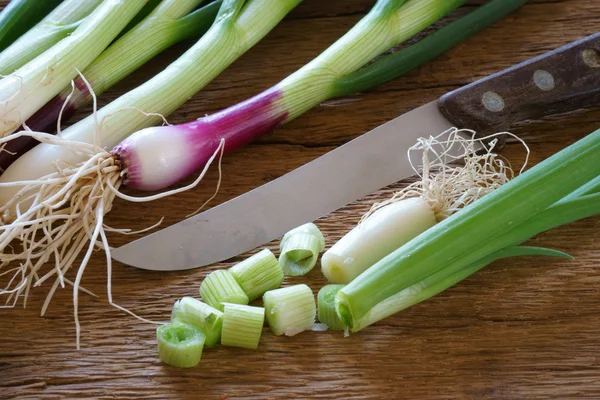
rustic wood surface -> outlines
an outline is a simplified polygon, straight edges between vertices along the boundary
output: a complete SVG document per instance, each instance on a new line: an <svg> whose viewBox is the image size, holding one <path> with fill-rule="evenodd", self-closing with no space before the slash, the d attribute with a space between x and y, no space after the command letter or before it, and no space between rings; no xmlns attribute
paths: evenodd
<svg viewBox="0 0 600 400"><path fill-rule="evenodd" d="M575 261L523 258L497 262L445 292L346 339L339 332L303 333L291 338L274 337L266 327L257 352L220 346L206 351L199 366L184 370L161 365L156 355L154 328L107 305L105 258L98 252L88 267L82 284L100 297L81 296L82 349L76 352L71 289L59 290L45 318L38 315L48 287L33 291L26 308L0 309L0 398L213 398L386 398L467 399L600 398L600 269L600 218L591 218L537 237L534 243L567 251L576 257ZM600 21L600 3L596 0L532 0L518 11L434 61L373 91L324 103L294 121L224 160L224 182L213 206L250 190L311 160L402 113L430 101L455 88L596 31ZM310 60L351 27L373 5L373 0L306 0L267 37L168 119L176 123L211 113L265 89ZM174 273L149 272L116 264L111 288L118 303L149 319L167 320L174 300L185 295L197 296L199 283L209 271L236 263L244 256L208 268ZM537 163L599 127L600 110L589 110L537 121L515 129L531 146L533 163ZM212 193L218 176L213 171L200 188L150 204L116 203L108 222L117 227L142 228L165 216L165 225L179 221ZM318 220L329 246L353 226L372 202L387 197L401 182ZM104 104L160 70L186 48L184 44L170 50L101 97ZM316 291L326 282L317 267L305 277L286 279L285 284L306 282ZM520 146L511 142L504 154L517 165L525 154ZM449 19L466 12L485 1L471 1ZM133 237L112 237L112 245L119 246ZM268 245L276 250L278 240Z"/></svg>

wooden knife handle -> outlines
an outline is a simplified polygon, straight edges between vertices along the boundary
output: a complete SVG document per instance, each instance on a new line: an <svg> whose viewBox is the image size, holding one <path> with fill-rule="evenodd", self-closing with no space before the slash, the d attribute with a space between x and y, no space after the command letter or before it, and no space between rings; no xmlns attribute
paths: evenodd
<svg viewBox="0 0 600 400"><path fill-rule="evenodd" d="M600 104L600 32L549 52L449 93L439 99L438 106L443 115L459 128L466 128L475 130L481 135L497 132L519 121L572 111L577 109Z"/></svg>

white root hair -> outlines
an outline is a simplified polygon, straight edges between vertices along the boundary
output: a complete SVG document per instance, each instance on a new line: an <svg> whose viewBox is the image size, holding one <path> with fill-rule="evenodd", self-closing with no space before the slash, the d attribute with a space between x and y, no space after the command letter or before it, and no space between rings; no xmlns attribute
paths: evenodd
<svg viewBox="0 0 600 400"><path fill-rule="evenodd" d="M494 152L499 136L506 135L513 137L525 147L526 157L519 173L523 172L528 162L530 151L526 143L517 136L509 132L496 133L482 138L476 138L473 130L452 128L436 136L418 139L417 143L408 149L408 159L419 180L392 195L390 199L373 204L372 208L361 218L361 223L376 211L390 204L412 197L420 197L431 206L439 222L508 182L514 177L514 172L508 161ZM412 159L415 152L421 155L421 163L417 167ZM462 161L462 165L455 164Z"/></svg>
<svg viewBox="0 0 600 400"><path fill-rule="evenodd" d="M53 277L54 281L42 307L41 314L45 313L58 286L64 289L65 283L73 286L73 301L77 348L80 349L80 325L78 316L79 300L79 291L98 297L81 286L81 279L95 248L105 252L107 267L107 291L109 303L114 307L148 323L159 324L139 316L114 302L111 288L112 268L111 250L106 235L106 231L123 234L133 234L132 230L111 228L104 224L104 217L109 212L116 197L135 202L148 202L179 193L196 187L203 179L214 160L218 157L219 175L217 191L221 182L221 164L226 140L222 139L218 146L195 181L184 187L145 197L135 197L126 195L119 190L124 174L119 159L99 146L102 120L96 123L95 144L68 140L62 137L40 132L33 132L29 128L0 139L0 147L10 140L23 136L29 136L43 143L64 147L85 157L87 161L74 165L58 160L54 164L55 172L35 180L0 183L0 187L19 187L19 191L8 203L0 206L0 277L8 276L8 284L0 290L0 296L7 295L8 299L2 308L15 306L19 297L23 295L25 307L31 286L37 287ZM66 275L88 245L73 282ZM42 275L42 267L49 262L53 267ZM162 218L158 223L137 232L144 232L161 224ZM94 116L97 111L94 95ZM203 206L215 196L215 193Z"/></svg>
<svg viewBox="0 0 600 400"><path fill-rule="evenodd" d="M46 311L50 301L59 285L63 287L69 282L65 277L88 242L84 258L79 265L73 287L74 316L77 335L77 349L80 345L80 328L78 316L78 294L81 289L81 279L94 249L98 248L105 251L108 277L107 286L108 298L111 305L146 322L157 323L140 317L113 302L111 286L112 268L111 251L105 231L127 234L134 233L124 229L105 228L104 217L111 209L115 197L137 202L152 201L179 193L196 187L204 177L215 158L219 156L219 171L225 143L223 139L195 181L186 186L158 194L144 197L127 196L119 190L123 174L118 160L111 154L100 148L93 148L89 144L69 141L50 135L33 133L34 137L55 145L65 145L87 155L88 160L78 165L62 167L55 163L56 172L32 181L0 183L0 187L22 186L17 195L0 208L0 212L8 222L0 227L0 269L16 262L21 266L1 272L0 276L13 273L8 286L0 290L0 295L11 295L9 301L24 293L26 299L31 286L37 287L50 278L56 278L42 308L42 316ZM22 247L17 251L9 252L10 244L17 239ZM40 277L40 270L48 262L52 262L53 268ZM32 203L26 210L22 210L22 205ZM142 231L153 228L156 224Z"/></svg>

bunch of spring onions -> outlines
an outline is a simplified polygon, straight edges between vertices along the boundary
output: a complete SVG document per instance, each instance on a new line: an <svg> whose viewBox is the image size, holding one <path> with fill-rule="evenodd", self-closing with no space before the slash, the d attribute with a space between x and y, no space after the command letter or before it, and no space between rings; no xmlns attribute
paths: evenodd
<svg viewBox="0 0 600 400"><path fill-rule="evenodd" d="M363 68L372 59L430 25L461 4L464 0L379 0L368 15L344 36L313 61L272 88L240 104L213 115L183 125L144 129L119 143L129 133L160 120L154 113L167 114L270 30L298 1L252 0L232 0L223 2L215 23L199 43L163 72L147 83L118 99L93 115L66 130L58 137L35 132L20 132L4 139L0 143L27 135L44 142L21 157L0 178L0 211L5 225L0 237L1 262L21 262L18 272L23 277L13 294L28 291L33 283L37 286L52 276L56 279L48 301L87 242L91 241L74 283L74 306L77 314L77 293L84 269L96 244L106 251L110 270L110 251L103 228L104 215L109 212L115 196L132 201L147 201L158 197L134 198L118 191L121 185L143 190L161 190L201 168L202 172L193 185L173 191L186 190L199 182L215 158L233 150L299 115L313 106L331 97L370 87L416 67L523 4L525 0L496 0L399 53L387 56ZM13 239L24 238L21 251L9 254L6 250ZM55 268L38 279L38 270L49 259L54 259ZM200 51L204 57L198 62Z"/></svg>
<svg viewBox="0 0 600 400"><path fill-rule="evenodd" d="M527 151L527 156L521 170L525 169L528 160L529 150L525 142L511 133L505 132L478 139L475 138L476 133L471 130L453 128L438 135L420 139L407 150L407 157L419 179L415 182L399 191L390 199L373 205L371 209L361 220L359 224L325 252L321 260L322 272L331 284L348 284L371 266L399 247L446 218L508 182L515 175L511 167L495 153L495 146L500 137L510 135L522 143ZM412 157L414 153L421 154L421 165L416 167ZM479 143L486 143L485 150L479 150ZM451 164L460 161L460 166Z"/></svg>
<svg viewBox="0 0 600 400"><path fill-rule="evenodd" d="M78 77L31 117L26 121L26 126L33 131L43 132L61 128L56 126L59 118L64 121L73 115L78 110L92 101L92 94L98 96L162 51L180 41L194 37L200 37L208 30L215 18L222 1L217 0L199 9L195 8L205 0L162 0L157 4L147 4L154 6L149 15L110 46L81 73L92 87L90 91L82 78ZM0 152L0 170L4 170L19 156L39 143L32 137L23 136L7 143L4 152ZM145 14L143 9L136 17Z"/></svg>
<svg viewBox="0 0 600 400"><path fill-rule="evenodd" d="M169 114L193 95L269 32L301 0L223 0L214 24L201 39L178 59L149 81L119 98L91 116L63 131L59 137L33 134L36 138L47 142L48 138L70 144L66 146L40 145L28 152L9 168L2 176L2 198L8 191L15 190L13 200L0 200L0 218L7 222L0 233L1 265L12 262L21 262L21 270L18 274L23 277L12 289L2 291L10 294L9 301L16 300L18 295L29 290L33 283L38 286L51 277L56 279L42 310L43 314L58 285L64 287L65 275L88 240L95 245L99 238L108 251L105 234L102 224L104 214L110 210L116 190L106 198L102 195L94 212L84 217L90 204L85 204L95 196L87 189L97 190L105 184L98 181L93 186L79 187L72 193L69 188L71 184L56 186L49 192L42 188L43 196L56 199L67 193L70 200L61 201L61 205L45 207L51 203L42 204L19 188L22 184L15 185L14 177L24 172L33 177L43 177L57 165L54 160L60 160L62 173L71 168L62 169L62 161L75 166L81 161L95 163L98 158L86 160L90 153L101 154L103 146L111 147L132 132L162 120L161 114ZM22 241L22 251L17 254L10 252L10 241L19 237L30 237L12 229L22 216L28 220L29 228L40 227L49 235L36 244L27 239ZM77 314L79 284L86 264L93 251L93 245L88 251L73 285L77 342L79 346L79 325ZM37 272L52 255L57 255L56 268L39 278ZM52 216L40 217L35 210L40 206L47 211L54 209L57 213ZM28 133L21 132L0 141L8 141ZM18 208L26 212L15 219L14 211ZM91 221L98 226L89 231L87 225ZM108 186L118 187L119 182L113 181ZM109 303L113 304L109 285ZM184 1L176 1L172 4L181 5ZM53 221L63 222L59 227ZM105 173L111 170L100 167Z"/></svg>
<svg viewBox="0 0 600 400"><path fill-rule="evenodd" d="M140 10L147 0L104 0L77 28L74 32L15 71L0 79L0 137L6 136L18 129L21 124L42 106L53 97L77 75L77 70L86 68L114 39Z"/></svg>
<svg viewBox="0 0 600 400"><path fill-rule="evenodd" d="M9 4L0 12L0 51L2 51L37 23L62 1L60 0L45 0L40 2L39 0L11 0Z"/></svg>
<svg viewBox="0 0 600 400"><path fill-rule="evenodd" d="M335 298L335 306L338 317L351 331L357 331L368 325L436 294L451 286L497 259L519 255L549 255L569 257L562 253L551 250L519 246L523 242L539 233L570 222L600 213L600 166L595 159L600 149L600 129L534 167L416 237L376 263L339 291Z"/></svg>

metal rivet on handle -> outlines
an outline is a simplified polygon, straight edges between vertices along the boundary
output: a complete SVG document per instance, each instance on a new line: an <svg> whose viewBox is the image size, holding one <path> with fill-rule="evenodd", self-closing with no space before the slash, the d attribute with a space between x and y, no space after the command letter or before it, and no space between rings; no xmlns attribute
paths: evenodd
<svg viewBox="0 0 600 400"><path fill-rule="evenodd" d="M482 102L485 108L493 112L498 112L502 111L505 107L505 103L503 98L498 94L492 91L488 91L482 95Z"/></svg>
<svg viewBox="0 0 600 400"><path fill-rule="evenodd" d="M597 50L593 49L584 49L581 54L584 62L588 67L592 68L596 68L600 67L600 54Z"/></svg>
<svg viewBox="0 0 600 400"><path fill-rule="evenodd" d="M549 72L544 70L536 70L533 77L536 85L540 90L549 91L555 88L555 83L553 75Z"/></svg>

